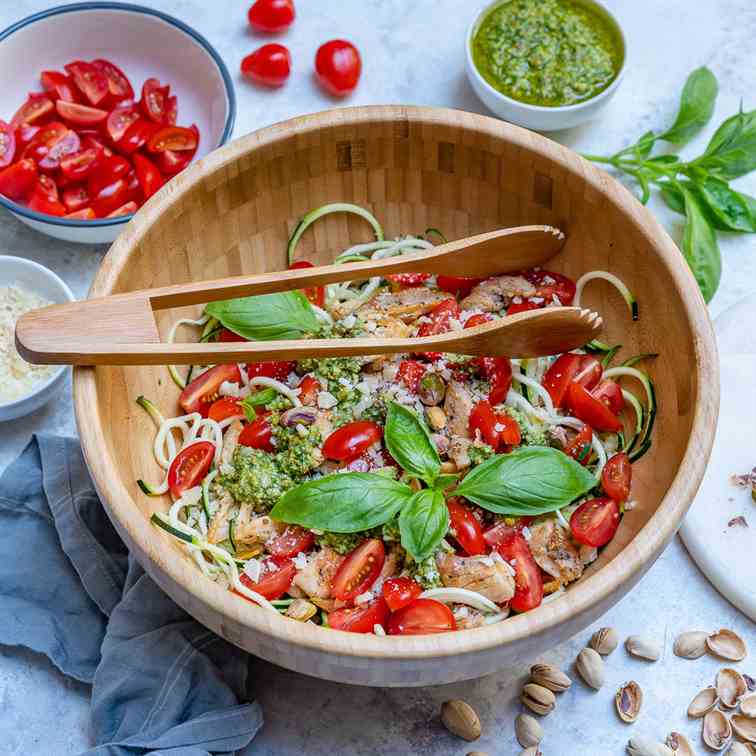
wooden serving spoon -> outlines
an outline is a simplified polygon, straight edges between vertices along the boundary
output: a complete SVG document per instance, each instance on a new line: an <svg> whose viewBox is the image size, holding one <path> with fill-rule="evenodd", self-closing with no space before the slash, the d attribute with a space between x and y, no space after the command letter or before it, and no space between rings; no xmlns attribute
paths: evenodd
<svg viewBox="0 0 756 756"><path fill-rule="evenodd" d="M439 351L476 355L512 355L527 357L553 354L579 347L596 336L601 326L601 319L590 311L567 307L529 311L471 328L423 338L398 339L387 338L326 339L217 343L161 343L153 311L239 297L252 296L404 272L449 273L459 276L485 277L544 264L562 248L565 236L551 226L529 226L496 231L441 245L431 250L378 260L290 270L174 285L47 307L23 315L16 325L16 345L22 357L33 364L117 365L146 364L187 364L300 359L304 357L347 356L404 352Z"/></svg>

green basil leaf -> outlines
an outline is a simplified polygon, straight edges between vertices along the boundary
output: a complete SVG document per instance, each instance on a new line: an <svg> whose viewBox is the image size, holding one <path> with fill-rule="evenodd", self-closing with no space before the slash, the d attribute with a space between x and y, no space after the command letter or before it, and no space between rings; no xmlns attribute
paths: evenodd
<svg viewBox="0 0 756 756"><path fill-rule="evenodd" d="M634 147L633 151L639 160L645 160L649 156L657 137L653 131L651 129L642 135Z"/></svg>
<svg viewBox="0 0 756 756"><path fill-rule="evenodd" d="M452 473L448 474L441 474L434 480L433 487L437 490L444 491L455 483L459 479L460 475L459 473Z"/></svg>
<svg viewBox="0 0 756 756"><path fill-rule="evenodd" d="M532 446L518 449L510 453L498 455L490 458L469 472L455 491L455 495L463 496L490 511L511 516L539 515L560 509L595 487L596 479L587 469L560 451L551 447Z"/></svg>
<svg viewBox="0 0 756 756"><path fill-rule="evenodd" d="M747 195L740 193L733 189L724 181L710 177L698 185L698 197L703 200L710 211L710 219L715 227L720 230L750 233L756 232L756 199Z"/></svg>
<svg viewBox="0 0 756 756"><path fill-rule="evenodd" d="M742 111L723 122L711 138L703 156L693 163L724 179L736 178L756 169L756 110L746 113Z"/></svg>
<svg viewBox="0 0 756 756"><path fill-rule="evenodd" d="M716 232L706 217L706 212L695 192L682 185L682 190L685 200L685 211L687 219L682 242L682 252L692 271L706 302L710 301L718 287L721 276L721 256L717 241Z"/></svg>
<svg viewBox="0 0 756 756"><path fill-rule="evenodd" d="M267 405L275 399L279 394L274 388L265 388L251 393L241 401L241 406L250 422L254 421L257 416L255 410L256 407Z"/></svg>
<svg viewBox="0 0 756 756"><path fill-rule="evenodd" d="M390 454L407 473L432 485L439 472L441 464L438 453L426 426L414 411L393 401L388 408L385 429L385 444Z"/></svg>
<svg viewBox="0 0 756 756"><path fill-rule="evenodd" d="M408 486L385 476L369 473L345 473L332 475L306 482L286 492L271 511L271 517L280 521L317 529L340 533L359 532L383 524L393 518L414 494Z"/></svg>
<svg viewBox="0 0 756 756"><path fill-rule="evenodd" d="M205 308L206 312L217 319L224 327L249 340L262 340L297 339L320 331L320 325L310 304L302 292L298 291L287 292L241 298L209 303Z"/></svg>
<svg viewBox="0 0 756 756"><path fill-rule="evenodd" d="M425 489L415 493L399 515L399 526L402 546L415 560L419 561L428 557L434 552L448 531L449 517L443 494L439 491L431 489Z"/></svg>
<svg viewBox="0 0 756 756"><path fill-rule="evenodd" d="M654 164L669 165L674 164L679 162L679 156L672 154L663 154L649 158L646 162Z"/></svg>
<svg viewBox="0 0 756 756"><path fill-rule="evenodd" d="M691 139L702 127L706 125L712 116L718 91L717 79L711 71L704 66L693 71L689 76L684 86L677 115L673 125L657 138L676 144L683 144Z"/></svg>
<svg viewBox="0 0 756 756"><path fill-rule="evenodd" d="M675 184L666 182L661 185L661 196L669 208L678 213L684 215L685 213L685 199L682 192Z"/></svg>

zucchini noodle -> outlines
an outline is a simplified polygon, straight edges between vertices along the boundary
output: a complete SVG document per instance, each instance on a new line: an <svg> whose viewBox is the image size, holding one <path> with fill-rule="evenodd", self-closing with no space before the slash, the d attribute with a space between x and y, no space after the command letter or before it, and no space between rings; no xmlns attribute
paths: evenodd
<svg viewBox="0 0 756 756"><path fill-rule="evenodd" d="M174 343L177 331L180 326L188 326L201 327L206 325L210 319L210 315L206 315L198 319L192 319L186 318L180 319L174 323L167 337L167 343ZM182 390L187 387L186 380L179 375L177 368L173 365L169 365L168 370L174 382Z"/></svg>
<svg viewBox="0 0 756 756"><path fill-rule="evenodd" d="M554 416L556 411L551 397L547 390L539 383L535 380L521 373L514 372L512 376L513 380L532 388L535 393L540 397L543 402L546 411L549 415Z"/></svg>
<svg viewBox="0 0 756 756"><path fill-rule="evenodd" d="M636 299L632 293L620 278L613 274L605 271L591 271L580 277L576 283L576 290L573 302L573 306L580 307L582 293L585 286L590 281L598 279L604 280L612 284L619 292L625 301L630 311L633 320L638 320L638 308Z"/></svg>
<svg viewBox="0 0 756 756"><path fill-rule="evenodd" d="M288 398L295 407L303 405L299 398L300 389L292 389L281 382L275 379L263 376L255 376L250 381L250 386L263 386L274 389Z"/></svg>
<svg viewBox="0 0 756 756"><path fill-rule="evenodd" d="M632 377L639 381L643 384L647 399L650 409L654 404L654 398L648 376L643 372L632 367L615 367L605 371L603 378L611 378L619 376Z"/></svg>

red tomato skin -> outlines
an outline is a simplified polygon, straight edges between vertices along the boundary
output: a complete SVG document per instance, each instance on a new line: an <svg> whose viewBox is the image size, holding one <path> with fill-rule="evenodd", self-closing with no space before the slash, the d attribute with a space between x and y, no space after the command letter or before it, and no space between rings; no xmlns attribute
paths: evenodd
<svg viewBox="0 0 756 756"><path fill-rule="evenodd" d="M512 372L511 361L506 357L484 357L479 359L484 375L488 378L490 385L488 400L493 406L502 403L506 398L512 384Z"/></svg>
<svg viewBox="0 0 756 756"><path fill-rule="evenodd" d="M147 142L147 149L151 152L163 152L167 150L183 152L196 150L198 143L197 132L189 128L174 126L164 126L152 135Z"/></svg>
<svg viewBox="0 0 756 756"><path fill-rule="evenodd" d="M558 298L560 304L566 306L572 303L576 290L575 283L567 277L555 272L543 269L531 269L523 272L523 277L536 287L536 296L545 299L544 305L552 303L554 295Z"/></svg>
<svg viewBox="0 0 756 756"><path fill-rule="evenodd" d="M14 130L10 125L0 119L0 169L6 167L12 163L16 153L16 138Z"/></svg>
<svg viewBox="0 0 756 756"><path fill-rule="evenodd" d="M570 519L570 525L573 537L577 542L592 547L599 548L610 542L616 533L620 522L620 512L618 502L608 497L602 497L586 501L577 508Z"/></svg>
<svg viewBox="0 0 756 756"><path fill-rule="evenodd" d="M108 111L62 100L56 101L56 109L59 115L67 122L75 126L93 126L103 122L108 118Z"/></svg>
<svg viewBox="0 0 756 756"><path fill-rule="evenodd" d="M521 431L518 422L506 412L496 413L496 418L497 426L503 426L502 430L498 431L499 443L499 449L509 447L518 446L521 442Z"/></svg>
<svg viewBox="0 0 756 756"><path fill-rule="evenodd" d="M267 33L274 33L286 30L293 22L296 16L293 0L256 0L248 11L248 20L250 25L255 31Z"/></svg>
<svg viewBox="0 0 756 756"><path fill-rule="evenodd" d="M485 278L481 278L458 276L437 275L437 285L439 289L463 297L468 296L474 287L486 280Z"/></svg>
<svg viewBox="0 0 756 756"><path fill-rule="evenodd" d="M64 157L60 162L60 169L63 175L68 179L73 182L83 181L95 170L103 158L104 154L101 147L99 148L91 147Z"/></svg>
<svg viewBox="0 0 756 756"><path fill-rule="evenodd" d="M421 586L415 581L408 577L398 577L396 578L389 578L384 581L382 593L388 607L392 612L398 610L407 605L420 596L423 590Z"/></svg>
<svg viewBox="0 0 756 756"><path fill-rule="evenodd" d="M165 111L162 122L163 125L170 126L176 125L178 114L178 100L176 96L168 96L165 101Z"/></svg>
<svg viewBox="0 0 756 756"><path fill-rule="evenodd" d="M442 633L456 630L456 622L452 613L448 606L432 599L418 598L392 614L389 620L387 631L388 635L417 635Z"/></svg>
<svg viewBox="0 0 756 756"><path fill-rule="evenodd" d="M217 339L219 342L230 343L236 343L248 341L245 338L233 332L228 329L223 328L218 335ZM249 368L249 365L246 367Z"/></svg>
<svg viewBox="0 0 756 756"><path fill-rule="evenodd" d="M472 512L462 501L460 497L451 497L446 502L450 518L450 531L454 538L468 556L472 556L485 554L487 550L481 525Z"/></svg>
<svg viewBox="0 0 756 756"><path fill-rule="evenodd" d="M325 287L309 287L301 290L309 301L317 306L323 308L325 301ZM311 262L304 260L293 262L289 267L289 269L302 269L314 267Z"/></svg>
<svg viewBox="0 0 756 756"><path fill-rule="evenodd" d="M594 357L590 355L582 355L580 361L579 368L573 380L579 383L589 390L593 389L600 382L603 372L603 368L600 362Z"/></svg>
<svg viewBox="0 0 756 756"><path fill-rule="evenodd" d="M38 160L38 165L41 170L54 171L60 167L60 162L64 157L74 154L80 150L81 144L79 137L74 130L69 130L47 148L47 154Z"/></svg>
<svg viewBox="0 0 756 756"><path fill-rule="evenodd" d="M105 129L112 143L117 144L123 137L131 125L140 119L139 111L135 105L115 108L108 117Z"/></svg>
<svg viewBox="0 0 756 756"><path fill-rule="evenodd" d="M580 355L567 353L561 355L548 369L542 381L542 385L549 393L555 406L562 407L570 384L579 369L580 361Z"/></svg>
<svg viewBox="0 0 756 756"><path fill-rule="evenodd" d="M208 417L217 422L221 422L229 417L240 416L244 416L244 412L240 405L240 400L234 397L226 396L215 401L210 407L208 411Z"/></svg>
<svg viewBox="0 0 756 756"><path fill-rule="evenodd" d="M117 102L125 100L133 100L134 96L134 91L130 82L122 70L110 61L103 59L92 60L92 65L100 71L105 77L108 83L109 99L113 102Z"/></svg>
<svg viewBox="0 0 756 756"><path fill-rule="evenodd" d="M331 433L325 441L322 448L322 452L327 459L346 462L353 460L382 438L382 429L376 423L368 421L355 421L341 426Z"/></svg>
<svg viewBox="0 0 756 756"><path fill-rule="evenodd" d="M238 366L233 364L219 365L204 372L192 381L182 392L179 398L179 403L186 414L198 412L206 417L211 405L218 397L218 390L224 381L240 383L241 377Z"/></svg>
<svg viewBox="0 0 756 756"><path fill-rule="evenodd" d="M453 319L459 319L461 312L458 301L452 297L439 303L428 315L430 322L424 323L419 327L417 335L420 337L435 335L448 332L451 328L450 321ZM441 357L441 353L433 352L419 353L428 360L435 360Z"/></svg>
<svg viewBox="0 0 756 756"><path fill-rule="evenodd" d="M120 217L133 214L137 212L138 208L137 204L133 201L129 201L115 210L108 214L106 217L111 218Z"/></svg>
<svg viewBox="0 0 756 756"><path fill-rule="evenodd" d="M298 387L300 390L299 398L302 403L307 406L314 406L317 401L317 396L321 389L321 385L317 379L310 375L308 375L303 377Z"/></svg>
<svg viewBox="0 0 756 756"><path fill-rule="evenodd" d="M151 121L149 121L138 117L126 130L122 137L116 142L116 146L119 151L127 155L131 155L144 146L160 128L160 126Z"/></svg>
<svg viewBox="0 0 756 756"><path fill-rule="evenodd" d="M336 39L325 43L317 51L315 62L316 76L321 86L332 95L338 97L343 97L351 93L357 86L361 73L362 66L360 54L355 46L348 41Z"/></svg>
<svg viewBox="0 0 756 756"><path fill-rule="evenodd" d="M73 84L68 76L58 71L43 71L41 75L41 82L44 89L52 100L61 100L73 103L78 101Z"/></svg>
<svg viewBox="0 0 756 756"><path fill-rule="evenodd" d="M564 453L586 466L590 458L591 454L593 432L591 428L588 424L584 424L575 436L564 450Z"/></svg>
<svg viewBox="0 0 756 756"><path fill-rule="evenodd" d="M339 567L333 579L331 589L331 596L337 600L346 601L351 601L357 596L368 590L379 576L385 560L385 548L382 541L374 538L366 540L349 553Z"/></svg>
<svg viewBox="0 0 756 756"><path fill-rule="evenodd" d="M375 625L379 625L385 629L389 619L390 609L382 596L368 603L353 607L347 607L333 611L328 616L328 624L331 629L357 633L373 633Z"/></svg>
<svg viewBox="0 0 756 756"><path fill-rule="evenodd" d="M119 179L126 177L131 170L131 165L126 159L118 155L114 155L101 161L97 168L88 179L88 188L91 196L95 197L104 189Z"/></svg>
<svg viewBox="0 0 756 756"><path fill-rule="evenodd" d="M482 440L496 451L499 445L499 435L495 427L497 422L496 416L491 405L488 401L484 400L477 403L473 408L469 417L469 428L471 434L474 438L476 430L480 432Z"/></svg>
<svg viewBox="0 0 756 756"><path fill-rule="evenodd" d="M614 381L610 379L605 379L599 383L597 387L591 391L593 396L608 407L614 414L620 414L625 406L625 400L620 386Z"/></svg>
<svg viewBox="0 0 756 756"><path fill-rule="evenodd" d="M47 215L58 216L62 216L66 214L66 209L63 204L56 200L52 200L43 193L40 193L35 190L32 194L27 206L36 212Z"/></svg>
<svg viewBox="0 0 756 756"><path fill-rule="evenodd" d="M488 322L492 322L494 318L491 314L487 313L478 313L473 315L466 320L464 324L465 329L476 327L484 324Z"/></svg>
<svg viewBox="0 0 756 756"><path fill-rule="evenodd" d="M272 443L272 429L266 415L261 415L252 422L245 425L239 437L238 441L240 445L272 453L276 450Z"/></svg>
<svg viewBox="0 0 756 756"><path fill-rule="evenodd" d="M67 213L64 217L71 219L82 220L91 220L97 217L94 212L91 208L84 208L75 212Z"/></svg>
<svg viewBox="0 0 756 756"><path fill-rule="evenodd" d="M176 175L187 167L195 155L189 152L175 152L170 150L166 150L156 155L156 164L163 174L170 177Z"/></svg>
<svg viewBox="0 0 756 756"><path fill-rule="evenodd" d="M250 379L259 376L273 378L280 381L286 381L290 373L294 371L296 363L292 361L264 361L266 362L247 363L246 368L247 375Z"/></svg>
<svg viewBox="0 0 756 756"><path fill-rule="evenodd" d="M14 129L24 124L41 124L54 112L54 104L51 98L43 93L30 93L27 100L15 113L11 121L11 125Z"/></svg>
<svg viewBox="0 0 756 756"><path fill-rule="evenodd" d="M567 397L567 405L572 413L578 418L596 430L614 432L622 431L623 426L620 420L605 404L594 398L586 388L579 383L570 384Z"/></svg>
<svg viewBox="0 0 756 756"><path fill-rule="evenodd" d="M404 383L411 392L416 393L418 389L419 383L426 371L426 366L419 362L414 360L406 360L399 363L396 379Z"/></svg>
<svg viewBox="0 0 756 756"><path fill-rule="evenodd" d="M267 550L276 557L293 557L300 553L308 552L315 543L315 536L311 531L296 525L288 525L283 533L275 538L266 545Z"/></svg>
<svg viewBox="0 0 756 756"><path fill-rule="evenodd" d="M168 474L168 483L170 491L174 498L179 498L186 490L195 486L206 476L215 455L215 445L208 441L196 441L187 446L178 453L172 462Z"/></svg>
<svg viewBox="0 0 756 756"><path fill-rule="evenodd" d="M76 212L90 206L90 199L88 191L85 185L68 186L62 193L62 200L64 204L69 212Z"/></svg>
<svg viewBox="0 0 756 756"><path fill-rule="evenodd" d="M42 128L41 126L25 124L20 124L14 131L16 143L16 150L18 154L21 154L32 141Z"/></svg>
<svg viewBox="0 0 756 756"><path fill-rule="evenodd" d="M108 95L109 91L108 82L104 74L100 70L90 63L83 61L74 61L64 67L71 78L78 91L83 94L86 99L91 105L96 106L103 102Z"/></svg>
<svg viewBox="0 0 756 756"><path fill-rule="evenodd" d="M29 159L23 159L18 162L0 171L0 193L16 201L25 199L30 195L37 183L38 177L37 167L34 161Z"/></svg>
<svg viewBox="0 0 756 756"><path fill-rule="evenodd" d="M158 123L163 123L166 113L166 104L170 91L170 87L161 85L158 79L154 78L148 78L143 85L140 106L142 111L146 117Z"/></svg>
<svg viewBox="0 0 756 756"><path fill-rule="evenodd" d="M145 202L164 185L165 181L157 167L146 157L136 152L132 157Z"/></svg>
<svg viewBox="0 0 756 756"><path fill-rule="evenodd" d="M527 299L520 302L511 304L507 310L507 315L513 315L532 310L540 309L542 306Z"/></svg>
<svg viewBox="0 0 756 756"><path fill-rule="evenodd" d="M630 494L632 477L632 467L628 454L620 452L612 456L607 462L602 471L601 482L603 488L606 494L615 501L622 502L627 500Z"/></svg>
<svg viewBox="0 0 756 756"><path fill-rule="evenodd" d="M268 87L275 88L282 86L288 80L291 70L291 54L284 45L270 43L262 46L243 59L241 65L241 73L251 82Z"/></svg>
<svg viewBox="0 0 756 756"><path fill-rule="evenodd" d="M400 286L400 287L409 288L418 286L431 277L431 274L427 273L400 273L398 274L389 274L384 276L390 281Z"/></svg>
<svg viewBox="0 0 756 756"><path fill-rule="evenodd" d="M246 573L240 573L240 580L244 586L259 594L270 601L278 599L288 591L296 574L296 567L290 559L274 557L267 557L262 564L262 570L259 582L253 582ZM243 598L248 598L237 591L233 591Z"/></svg>
<svg viewBox="0 0 756 756"><path fill-rule="evenodd" d="M540 605L543 598L543 583L540 571L534 559L526 541L520 533L513 529L509 533L504 533L495 548L504 559L511 564L515 570L515 594L510 603L511 608L519 612L525 612Z"/></svg>

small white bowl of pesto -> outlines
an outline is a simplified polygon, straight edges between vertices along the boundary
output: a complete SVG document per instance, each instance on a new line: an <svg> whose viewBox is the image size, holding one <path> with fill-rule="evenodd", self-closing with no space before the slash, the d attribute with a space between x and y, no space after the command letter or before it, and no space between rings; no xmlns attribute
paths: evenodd
<svg viewBox="0 0 756 756"><path fill-rule="evenodd" d="M472 87L486 106L503 119L531 129L547 131L573 127L594 117L616 92L624 73L626 57L626 39L618 22L605 6L595 0L499 0L483 9L472 22L466 40L467 73Z"/></svg>

